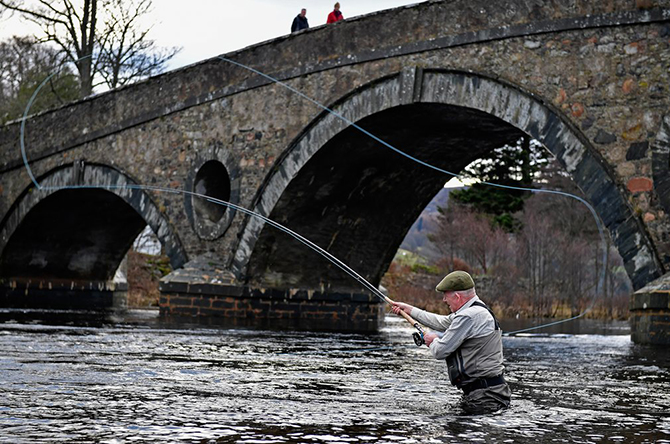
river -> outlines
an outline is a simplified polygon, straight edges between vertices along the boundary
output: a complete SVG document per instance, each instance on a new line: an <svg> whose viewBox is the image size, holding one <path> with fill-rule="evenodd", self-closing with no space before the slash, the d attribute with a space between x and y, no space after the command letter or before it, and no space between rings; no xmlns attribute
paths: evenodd
<svg viewBox="0 0 670 444"><path fill-rule="evenodd" d="M631 343L625 324L582 321L573 325L579 334L570 333L565 323L561 332L539 332L504 338L507 378L513 390L513 407L489 416L467 416L458 409L459 392L449 385L444 363L432 359L426 348L416 348L411 339L411 327L390 315L384 328L376 335L286 332L175 326L159 322L153 312L133 311L123 318L86 321L48 320L33 316L31 322L16 312L3 312L0 320L0 442L15 443L67 442L323 443L670 443L670 350L644 347ZM508 322L507 330L515 329L529 321Z"/></svg>

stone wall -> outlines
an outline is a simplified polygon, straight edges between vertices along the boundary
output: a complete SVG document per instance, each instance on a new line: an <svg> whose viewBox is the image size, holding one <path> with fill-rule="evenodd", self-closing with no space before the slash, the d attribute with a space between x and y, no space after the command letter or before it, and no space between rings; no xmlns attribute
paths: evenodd
<svg viewBox="0 0 670 444"><path fill-rule="evenodd" d="M173 320L203 323L210 323L233 327L254 327L258 328L327 331L376 332L384 320L383 307L374 296L357 293L323 293L318 291L294 289L278 290L231 287L208 284L198 284L180 288L173 284L162 284L160 301L161 317L168 321Z"/></svg>

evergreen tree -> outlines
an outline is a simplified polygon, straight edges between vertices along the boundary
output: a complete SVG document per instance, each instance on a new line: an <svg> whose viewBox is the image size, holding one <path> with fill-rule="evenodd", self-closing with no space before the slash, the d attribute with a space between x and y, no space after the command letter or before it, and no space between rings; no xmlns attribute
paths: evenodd
<svg viewBox="0 0 670 444"><path fill-rule="evenodd" d="M548 159L548 155L539 143L531 143L530 138L524 136L515 146L508 145L492 150L486 155L464 169L463 176L478 181L466 189L453 191L451 195L458 203L469 206L478 212L489 215L494 225L498 226L509 232L517 231L520 226L519 220L513 215L523 210L524 201L533 193L526 191L491 186L480 182L486 182L509 187L532 188L536 173Z"/></svg>
<svg viewBox="0 0 670 444"><path fill-rule="evenodd" d="M36 39L27 37L13 37L8 40L0 43L0 124L22 117L29 101L36 90L44 81L48 79L34 100L28 113L33 114L56 107L68 102L75 100L79 97L79 84L76 76L71 70L62 67L60 58L55 50L44 44L39 43Z"/></svg>

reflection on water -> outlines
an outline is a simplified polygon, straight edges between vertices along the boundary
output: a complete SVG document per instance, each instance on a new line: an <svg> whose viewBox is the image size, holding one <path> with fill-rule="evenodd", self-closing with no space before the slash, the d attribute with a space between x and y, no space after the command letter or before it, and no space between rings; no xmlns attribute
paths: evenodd
<svg viewBox="0 0 670 444"><path fill-rule="evenodd" d="M607 442L670 443L670 351L633 345L627 335L568 334L564 333L505 337L507 376L514 391L513 408L491 416L466 416L457 409L459 393L448 384L444 363L432 360L426 349L413 346L410 329L399 319L392 317L379 335L307 333L170 327L136 311L132 317L114 324L108 320L66 325L62 322L25 323L7 316L0 326L0 442L114 442L143 441L253 443L537 443L546 442L601 443Z"/></svg>

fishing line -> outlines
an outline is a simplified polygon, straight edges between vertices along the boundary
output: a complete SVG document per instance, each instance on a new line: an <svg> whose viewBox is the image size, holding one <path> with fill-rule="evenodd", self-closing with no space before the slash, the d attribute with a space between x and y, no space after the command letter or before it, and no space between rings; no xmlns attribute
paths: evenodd
<svg viewBox="0 0 670 444"><path fill-rule="evenodd" d="M191 195L218 205L222 205L253 217L258 218L264 222L289 235L321 255L346 273L362 286L390 306L392 302L381 291L340 260L308 239L273 220L246 208L231 203L226 201L190 191L146 185L124 185L120 186L102 185L89 185L50 187L42 187L33 174L27 158L25 146L25 124L29 110L42 87L59 71L50 75L38 86L28 102L22 118L20 130L20 146L24 165L34 185L40 190L89 189L133 189ZM299 91L280 81L259 71L242 64L220 56L220 59L251 71L273 82L281 85L330 113L395 152L407 158L424 166L454 177L461 177L457 174L437 167L412 156L398 149L336 112ZM581 202L588 207L597 223L601 239L604 239L604 234L595 210L585 201L579 197L571 194L555 190L534 189L510 186L486 182L480 182L486 185L515 190L550 193L571 197ZM594 300L589 308L579 315L571 318L507 333L506 335L537 329L573 320L583 316L591 310L595 303L595 295Z"/></svg>
<svg viewBox="0 0 670 444"><path fill-rule="evenodd" d="M26 122L28 113L40 91L52 77L59 73L65 65L65 62L61 67L61 68L55 71L48 76L40 83L31 96L26 106L21 120L20 131L20 145L22 157L25 166L31 180L39 190L42 188L35 178L29 166L25 148L25 143L24 139L25 131L25 122ZM92 57L92 55L87 55L76 60L74 63L79 62L87 58Z"/></svg>
<svg viewBox="0 0 670 444"><path fill-rule="evenodd" d="M190 191L142 185L106 186L85 185L81 186L42 187L33 174L28 162L25 146L25 123L29 110L42 87L60 71L56 71L44 79L33 93L25 109L21 123L20 132L20 147L24 165L34 185L41 190L53 190L87 188L97 188L110 189L115 188L138 189L172 193L180 193L198 197L218 205L222 205L260 219L264 222L293 237L318 253L342 270L364 287L387 304L392 305L381 291L336 257L310 240L279 223L256 212L220 199Z"/></svg>
<svg viewBox="0 0 670 444"><path fill-rule="evenodd" d="M25 123L30 108L40 90L58 71L48 76L38 87L29 100L21 122L20 135L20 146L24 165L34 185L40 190L89 189L137 189L188 195L197 197L218 205L222 205L253 217L259 218L266 223L293 237L308 247L320 254L355 280L362 286L384 302L392 306L393 302L380 291L346 264L330 253L303 236L272 220L251 210L220 199L190 191L136 184L119 186L107 185L86 185L51 187L42 187L33 174L28 162L25 147ZM423 339L423 331L416 321L409 320L418 332L414 336L419 334Z"/></svg>
<svg viewBox="0 0 670 444"><path fill-rule="evenodd" d="M170 188L147 185L131 184L123 185L79 185L52 187L47 187L38 185L40 190L50 191L56 191L70 189L103 189L110 190L119 189L142 190L162 192L177 194L183 194L197 197L215 204L224 206L256 218L293 237L300 242L318 253L342 270L359 283L363 287L388 304L391 305L387 298L379 289L375 287L354 270L329 252L298 233L279 223L267 217L241 206L210 196L190 191Z"/></svg>
<svg viewBox="0 0 670 444"><path fill-rule="evenodd" d="M505 185L484 181L478 183L489 186L511 190L526 191L537 193L553 194L572 198L580 202L588 208L596 223L603 249L603 271L599 279L593 299L585 311L578 315L570 318L506 333L508 335L534 330L574 320L583 317L592 310L595 304L599 289L603 288L606 275L606 271L604 267L607 257L607 244L602 224L594 208L586 201L580 197L573 194L561 191L541 188L529 188ZM241 67L285 88L317 106L393 151L419 164L431 169L453 177L460 178L459 174L440 168L415 157L397 148L361 127L357 124L335 111L287 84L273 77L253 68L220 55L219 60Z"/></svg>

